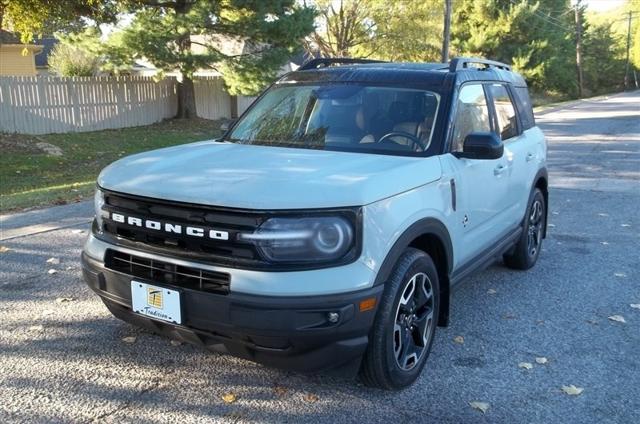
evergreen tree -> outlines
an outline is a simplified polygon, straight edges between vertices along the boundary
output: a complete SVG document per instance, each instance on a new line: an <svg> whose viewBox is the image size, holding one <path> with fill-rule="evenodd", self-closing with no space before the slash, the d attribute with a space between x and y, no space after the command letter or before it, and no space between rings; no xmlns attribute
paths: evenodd
<svg viewBox="0 0 640 424"><path fill-rule="evenodd" d="M541 0L534 2L523 0L464 0L456 5L454 15L452 45L458 54L481 56L513 64L515 69L522 73L534 89L540 91L554 91L575 95L577 86L575 68L575 27L570 0Z"/></svg>
<svg viewBox="0 0 640 424"><path fill-rule="evenodd" d="M616 35L611 29L611 23L604 23L600 24L590 24L587 29L584 35L584 70L586 94L591 95L609 92L621 89L623 86L625 67L625 47L626 39Z"/></svg>
<svg viewBox="0 0 640 424"><path fill-rule="evenodd" d="M313 28L314 10L300 5L294 0L130 0L128 10L134 17L130 25L117 35L118 43L111 43L109 54L112 60L131 60L143 57L165 72L178 71L181 75L178 91L179 106L178 117L187 118L196 116L194 88L192 76L197 69L215 67L220 69L231 94L255 94L276 77L277 72L290 56L302 47L301 41ZM243 53L233 55L224 53L222 46L226 42L244 43Z"/></svg>

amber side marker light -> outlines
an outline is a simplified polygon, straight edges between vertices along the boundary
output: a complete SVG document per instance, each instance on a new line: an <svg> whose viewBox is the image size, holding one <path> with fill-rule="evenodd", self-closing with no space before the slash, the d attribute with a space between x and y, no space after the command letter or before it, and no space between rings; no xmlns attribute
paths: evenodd
<svg viewBox="0 0 640 424"><path fill-rule="evenodd" d="M359 311L362 312L368 311L374 309L374 308L376 304L376 298L370 298L360 301L359 306Z"/></svg>

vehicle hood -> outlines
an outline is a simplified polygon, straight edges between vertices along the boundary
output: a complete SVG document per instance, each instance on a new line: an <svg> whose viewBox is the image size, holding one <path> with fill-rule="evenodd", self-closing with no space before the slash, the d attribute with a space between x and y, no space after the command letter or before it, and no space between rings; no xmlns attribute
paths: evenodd
<svg viewBox="0 0 640 424"><path fill-rule="evenodd" d="M425 158L249 145L205 141L146 152L118 160L103 170L98 178L98 185L107 190L154 198L208 205L248 209L288 209L325 208L364 205L386 198L439 179L441 174L440 162L437 157Z"/></svg>

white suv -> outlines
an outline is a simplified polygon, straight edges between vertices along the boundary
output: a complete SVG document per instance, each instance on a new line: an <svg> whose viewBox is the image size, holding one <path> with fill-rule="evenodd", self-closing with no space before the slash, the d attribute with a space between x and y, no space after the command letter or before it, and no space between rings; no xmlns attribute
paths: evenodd
<svg viewBox="0 0 640 424"><path fill-rule="evenodd" d="M269 365L300 371L358 371L365 384L390 389L406 387L418 377L428 357L436 326L448 324L451 288L472 272L502 257L507 266L525 270L536 263L546 231L547 195L546 142L535 123L525 81L505 64L478 59L456 58L449 64L384 63L351 59L316 59L278 80L230 127L221 139L167 148L131 156L115 162L100 173L95 199L96 217L82 256L84 278L115 316L158 333Z"/></svg>

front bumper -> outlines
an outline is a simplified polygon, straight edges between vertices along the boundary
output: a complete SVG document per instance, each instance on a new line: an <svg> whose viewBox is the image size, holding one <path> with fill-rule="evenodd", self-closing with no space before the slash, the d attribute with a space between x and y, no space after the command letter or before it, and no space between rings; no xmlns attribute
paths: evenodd
<svg viewBox="0 0 640 424"><path fill-rule="evenodd" d="M201 345L215 351L224 351L236 356L274 367L302 372L313 372L341 368L357 369L359 361L367 346L369 331L373 323L376 309L359 312L360 301L374 297L378 306L383 285L348 293L300 297L282 297L234 293L222 295L169 286L181 292L182 308L182 325L177 325L151 319L133 312L131 308L131 276L105 268L103 263L82 253L83 276L89 287L99 295L112 313L120 319L175 339ZM327 315L331 312L338 312L340 317L337 323L330 323Z"/></svg>

